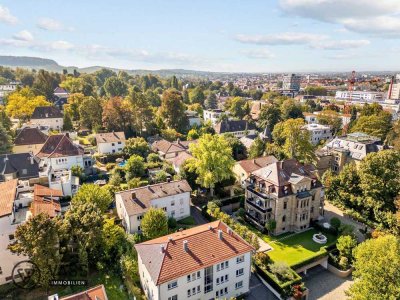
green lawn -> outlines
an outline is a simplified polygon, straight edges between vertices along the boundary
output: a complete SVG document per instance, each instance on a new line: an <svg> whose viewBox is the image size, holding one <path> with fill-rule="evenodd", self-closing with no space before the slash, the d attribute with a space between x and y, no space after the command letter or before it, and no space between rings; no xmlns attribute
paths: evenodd
<svg viewBox="0 0 400 300"><path fill-rule="evenodd" d="M194 216L189 216L185 218L178 221L177 222L178 224L187 225L196 225L196 223L193 217Z"/></svg>
<svg viewBox="0 0 400 300"><path fill-rule="evenodd" d="M323 247L331 245L336 242L337 237L331 234L324 234L328 237L328 242L324 245L318 244L312 240L312 236L317 233L320 233L316 229L311 229L304 232L293 235L286 238L282 238L278 237L278 240L276 239L272 241L268 238L262 238L269 244L270 244L273 250L268 252L268 254L273 261L282 261L286 262L290 267L305 260L310 259L319 255L326 251Z"/></svg>

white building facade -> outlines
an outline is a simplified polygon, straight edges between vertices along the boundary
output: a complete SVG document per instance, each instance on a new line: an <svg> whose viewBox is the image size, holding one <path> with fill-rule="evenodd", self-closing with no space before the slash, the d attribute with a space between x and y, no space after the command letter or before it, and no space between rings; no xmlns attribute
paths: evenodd
<svg viewBox="0 0 400 300"><path fill-rule="evenodd" d="M331 127L327 125L313 124L308 124L302 127L304 129L310 132L310 140L312 144L317 145L320 141L324 140L325 141L329 140L333 138L333 135Z"/></svg>

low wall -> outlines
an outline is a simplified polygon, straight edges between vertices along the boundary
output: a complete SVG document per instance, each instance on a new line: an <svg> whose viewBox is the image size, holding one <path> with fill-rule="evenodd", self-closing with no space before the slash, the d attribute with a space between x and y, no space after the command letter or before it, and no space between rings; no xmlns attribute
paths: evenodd
<svg viewBox="0 0 400 300"><path fill-rule="evenodd" d="M328 265L327 269L332 273L341 278L345 278L349 276L352 272L353 271L353 267L350 268L350 269L343 271L338 269L334 266L328 263Z"/></svg>
<svg viewBox="0 0 400 300"><path fill-rule="evenodd" d="M318 260L312 262L297 269L295 269L296 273L299 273L304 272L306 275L307 270L318 265L320 265L326 269L328 268L328 256L325 256Z"/></svg>

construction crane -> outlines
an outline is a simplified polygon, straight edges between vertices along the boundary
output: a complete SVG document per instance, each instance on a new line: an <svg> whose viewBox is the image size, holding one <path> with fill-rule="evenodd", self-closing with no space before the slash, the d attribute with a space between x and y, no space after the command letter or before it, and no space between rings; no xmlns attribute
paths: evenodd
<svg viewBox="0 0 400 300"><path fill-rule="evenodd" d="M356 81L356 72L353 70L351 74L351 76L348 80L348 84L349 100L349 101L351 105L353 90L354 92L354 85ZM347 104L345 101L344 108L344 113L348 113L347 108L348 110Z"/></svg>

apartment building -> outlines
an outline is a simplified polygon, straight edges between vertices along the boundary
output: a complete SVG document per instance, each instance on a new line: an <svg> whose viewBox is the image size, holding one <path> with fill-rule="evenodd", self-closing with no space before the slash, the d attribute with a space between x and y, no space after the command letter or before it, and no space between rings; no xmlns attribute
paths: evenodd
<svg viewBox="0 0 400 300"><path fill-rule="evenodd" d="M317 164L316 166L320 175L322 175L327 169L331 169L333 172L338 173L342 170L345 165L351 162L355 162L357 164L371 152L377 152L383 150L384 148L379 138L374 137L363 133L357 132L358 133L353 133L343 136L335 138L318 151L316 152L317 160Z"/></svg>
<svg viewBox="0 0 400 300"><path fill-rule="evenodd" d="M283 76L283 82L282 89L285 90L291 90L298 91L300 90L301 76L294 74L288 74Z"/></svg>
<svg viewBox="0 0 400 300"><path fill-rule="evenodd" d="M119 192L115 194L117 212L120 219L127 232L132 233L140 232L141 230L140 226L143 216L150 207L158 208L162 208L168 216L179 220L190 216L190 194L192 190L186 180L180 180L155 184Z"/></svg>
<svg viewBox="0 0 400 300"><path fill-rule="evenodd" d="M265 167L252 172L246 183L245 198L246 218L260 229L264 229L266 224L271 220L275 220L276 224L276 229L271 233L277 235L287 232L297 232L308 228L312 220L316 220L323 214L324 200L324 188L316 175L316 171L313 165L303 165L294 159L290 159L273 163Z"/></svg>
<svg viewBox="0 0 400 300"><path fill-rule="evenodd" d="M272 163L274 163L278 161L278 159L271 155L272 156L266 156L260 157L253 159L243 160L236 162L233 168L233 172L236 178L238 183L240 183L244 189L246 185L246 181L251 174L253 172L257 170L267 166Z"/></svg>
<svg viewBox="0 0 400 300"><path fill-rule="evenodd" d="M185 230L135 245L138 255L139 273L142 287L148 300L174 300L193 299L197 300L222 299L229 299L248 293L251 271L251 254L254 248L245 241L220 220Z"/></svg>
<svg viewBox="0 0 400 300"><path fill-rule="evenodd" d="M376 102L383 101L384 97L383 93L379 92L365 91L337 91L335 97L336 99L341 100L346 100L359 101Z"/></svg>
<svg viewBox="0 0 400 300"><path fill-rule="evenodd" d="M48 126L52 130L62 130L63 126L63 115L59 109L57 107L53 106L45 106L43 107L36 107L31 117L30 123L34 126Z"/></svg>
<svg viewBox="0 0 400 300"><path fill-rule="evenodd" d="M208 110L204 110L203 112L203 116L204 122L211 121L211 122L213 126L217 124L219 119L221 115L226 114L226 112L220 109L212 109Z"/></svg>

